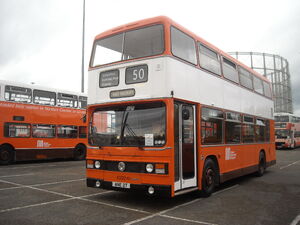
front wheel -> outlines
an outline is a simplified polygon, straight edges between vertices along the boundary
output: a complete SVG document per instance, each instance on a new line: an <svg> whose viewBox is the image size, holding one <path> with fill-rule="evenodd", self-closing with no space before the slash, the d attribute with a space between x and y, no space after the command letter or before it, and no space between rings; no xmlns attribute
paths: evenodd
<svg viewBox="0 0 300 225"><path fill-rule="evenodd" d="M216 164L215 163L212 159L206 159L203 170L202 179L202 190L201 192L202 196L207 197L208 197L213 193L218 182L218 176L219 176Z"/></svg>

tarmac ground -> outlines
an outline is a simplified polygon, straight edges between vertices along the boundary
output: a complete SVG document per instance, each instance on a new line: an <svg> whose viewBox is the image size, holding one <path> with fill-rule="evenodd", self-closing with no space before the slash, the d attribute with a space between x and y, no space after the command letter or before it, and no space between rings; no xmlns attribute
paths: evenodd
<svg viewBox="0 0 300 225"><path fill-rule="evenodd" d="M191 225L195 224L210 225L300 225L300 148L292 150L277 150L277 164L267 169L265 175L261 177L256 177L252 175L245 176L225 183L209 198L198 197L193 193L182 195L171 199L163 198L152 198L145 195L141 195L90 188L86 187L85 168L85 161L63 161L59 160L18 163L13 165L0 166L0 225L71 225L75 224L90 225L138 224L145 225Z"/></svg>

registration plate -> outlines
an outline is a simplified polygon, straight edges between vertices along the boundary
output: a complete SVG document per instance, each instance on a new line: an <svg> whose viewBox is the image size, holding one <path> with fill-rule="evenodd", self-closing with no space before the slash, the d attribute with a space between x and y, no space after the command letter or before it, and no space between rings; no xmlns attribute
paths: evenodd
<svg viewBox="0 0 300 225"><path fill-rule="evenodd" d="M130 189L130 183L115 182L112 182L112 186L114 187L123 188Z"/></svg>

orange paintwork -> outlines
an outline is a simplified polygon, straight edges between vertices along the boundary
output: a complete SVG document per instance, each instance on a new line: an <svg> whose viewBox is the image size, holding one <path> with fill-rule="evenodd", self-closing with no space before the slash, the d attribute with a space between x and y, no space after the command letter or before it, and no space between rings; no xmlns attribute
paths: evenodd
<svg viewBox="0 0 300 225"><path fill-rule="evenodd" d="M42 148L53 149L58 148L62 149L67 148L74 148L77 144L82 143L86 145L87 141L86 138L41 138L27 137L29 138L16 137L4 137L4 123L8 122L12 123L29 124L38 124L61 125L69 125L78 126L78 131L80 126L87 126L82 120L83 115L84 116L86 111L81 109L66 108L49 106L38 105L17 103L13 102L8 102L0 101L0 110L1 114L0 119L0 146L6 144L12 146L17 152L17 149L34 149L38 148L42 150ZM13 116L20 116L24 117L24 121L19 121L13 120ZM45 155L41 154L36 156L36 158L45 158ZM38 145L38 140L40 142ZM41 147L41 142L43 144Z"/></svg>

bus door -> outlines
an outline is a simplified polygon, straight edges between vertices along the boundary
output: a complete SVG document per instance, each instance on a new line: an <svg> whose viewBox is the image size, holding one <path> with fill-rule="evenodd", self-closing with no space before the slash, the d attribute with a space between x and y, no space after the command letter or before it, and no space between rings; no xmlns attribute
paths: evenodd
<svg viewBox="0 0 300 225"><path fill-rule="evenodd" d="M196 125L195 106L190 104L178 103L178 102L174 104L174 128L175 164L175 191L191 187L195 187L197 185L196 162Z"/></svg>

